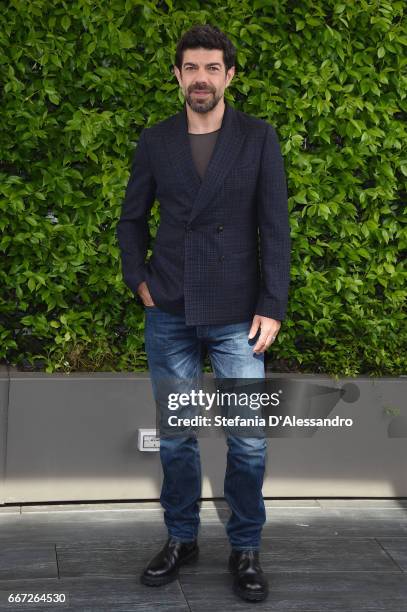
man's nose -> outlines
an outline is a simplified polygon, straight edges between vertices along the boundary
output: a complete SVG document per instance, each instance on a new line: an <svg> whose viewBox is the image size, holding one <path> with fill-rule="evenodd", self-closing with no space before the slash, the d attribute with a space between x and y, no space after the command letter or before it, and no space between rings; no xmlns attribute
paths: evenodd
<svg viewBox="0 0 407 612"><path fill-rule="evenodd" d="M197 79L194 84L194 89L209 89L209 86L206 80L204 79Z"/></svg>
<svg viewBox="0 0 407 612"><path fill-rule="evenodd" d="M199 67L198 70L197 74L195 76L197 85L198 84L206 84L207 73L206 72L204 67Z"/></svg>

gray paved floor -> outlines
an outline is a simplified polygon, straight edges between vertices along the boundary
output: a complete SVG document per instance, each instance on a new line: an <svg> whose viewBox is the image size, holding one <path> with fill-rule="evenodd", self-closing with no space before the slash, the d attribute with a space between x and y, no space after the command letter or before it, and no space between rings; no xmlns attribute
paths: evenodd
<svg viewBox="0 0 407 612"><path fill-rule="evenodd" d="M202 502L200 543L201 553L198 563L183 567L178 581L160 588L145 587L139 583L139 573L150 558L164 543L166 535L159 503L135 503L0 507L0 610L65 610L85 612L144 611L210 612L244 610L253 608L276 612L294 611L299 612L339 611L354 612L407 612L407 500L335 500L331 499L279 500L266 500L268 520L263 532L262 565L269 578L270 596L265 602L253 604L243 602L232 593L230 576L227 570L228 545L224 528L229 512L224 502ZM43 604L8 602L9 595L19 593L64 593L67 603Z"/></svg>

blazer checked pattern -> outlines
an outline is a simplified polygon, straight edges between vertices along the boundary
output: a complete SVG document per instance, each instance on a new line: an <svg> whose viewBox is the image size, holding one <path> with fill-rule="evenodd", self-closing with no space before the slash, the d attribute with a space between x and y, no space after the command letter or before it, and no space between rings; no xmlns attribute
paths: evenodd
<svg viewBox="0 0 407 612"><path fill-rule="evenodd" d="M213 153L202 182L195 168L189 142L186 107L176 114L142 131L134 156L121 214L117 227L117 236L121 253L123 278L138 300L137 287L145 279L155 305L165 311L185 315L186 325L225 324L250 320L256 314L280 320L285 319L290 279L290 234L284 165L275 129L265 121L236 110L225 100L225 111ZM160 203L160 222L150 260L145 262L149 243L148 216L155 199Z"/></svg>

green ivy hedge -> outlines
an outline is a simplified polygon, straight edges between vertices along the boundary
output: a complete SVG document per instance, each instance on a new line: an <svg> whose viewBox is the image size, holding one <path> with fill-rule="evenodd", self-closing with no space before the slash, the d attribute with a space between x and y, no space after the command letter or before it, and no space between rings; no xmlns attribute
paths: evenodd
<svg viewBox="0 0 407 612"><path fill-rule="evenodd" d="M0 172L1 229L0 360L13 366L51 371L89 370L145 370L147 366L143 343L143 312L122 280L115 231L133 154L141 129L179 111L183 101L172 68L176 43L183 32L195 23L215 23L228 34L238 49L237 73L225 96L234 107L269 121L276 127L286 162L293 247L289 314L269 355L268 367L280 371L322 372L341 375L395 375L406 372L405 258L406 246L405 212L407 172L406 143L406 23L402 1L304 0L300 3L284 0L217 0L213 1L79 0L11 0L0 3L0 30L2 89ZM150 223L153 236L160 216L155 202Z"/></svg>

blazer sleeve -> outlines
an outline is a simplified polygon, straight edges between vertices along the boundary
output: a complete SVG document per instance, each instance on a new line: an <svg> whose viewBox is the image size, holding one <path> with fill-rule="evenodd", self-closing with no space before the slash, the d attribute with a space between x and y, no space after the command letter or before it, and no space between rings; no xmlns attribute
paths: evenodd
<svg viewBox="0 0 407 612"><path fill-rule="evenodd" d="M149 236L148 217L155 198L156 188L156 183L153 175L149 157L146 139L146 127L141 133L133 158L130 177L127 185L120 218L117 225L116 233L121 254L122 270L124 282L132 291L141 304L141 301L137 293L137 288L140 283L145 280L145 260L147 253Z"/></svg>
<svg viewBox="0 0 407 612"><path fill-rule="evenodd" d="M257 212L260 247L261 286L256 307L255 314L272 318L280 321L285 318L287 306L290 280L290 268L291 246L288 206L287 186L283 160L277 135L275 130L271 125L267 125L257 189Z"/></svg>

